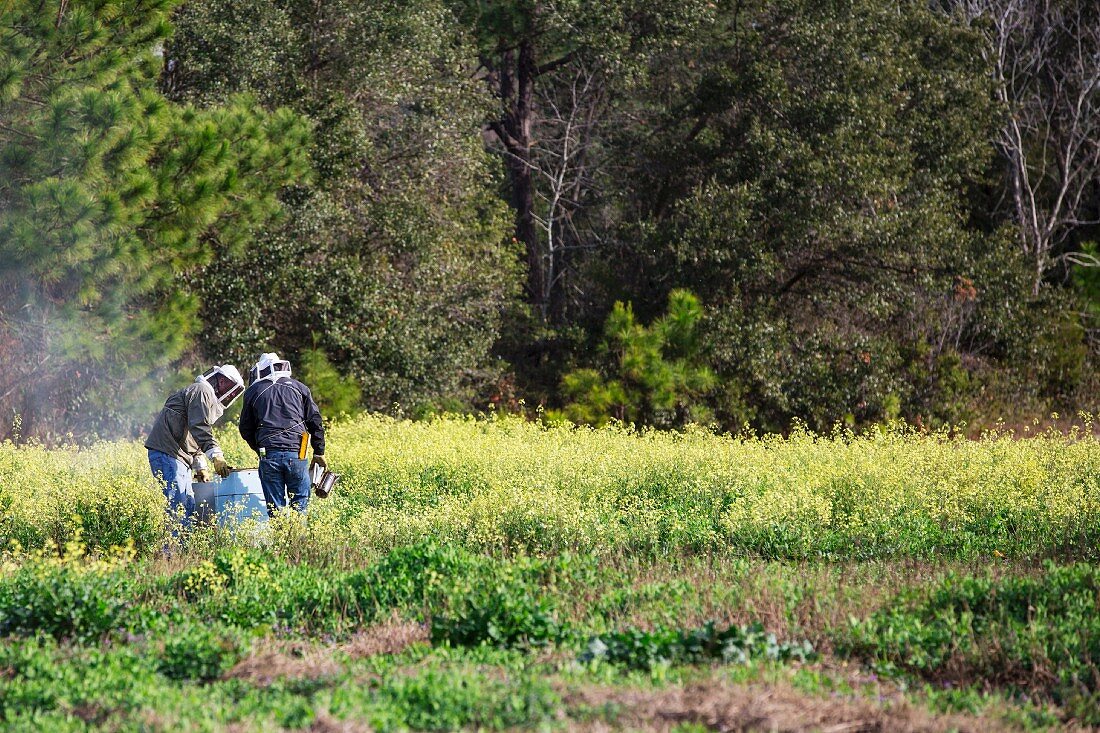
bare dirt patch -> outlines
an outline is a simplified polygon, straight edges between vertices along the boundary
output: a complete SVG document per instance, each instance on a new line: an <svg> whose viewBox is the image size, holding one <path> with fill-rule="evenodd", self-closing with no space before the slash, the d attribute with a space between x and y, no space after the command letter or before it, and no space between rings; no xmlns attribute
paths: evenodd
<svg viewBox="0 0 1100 733"><path fill-rule="evenodd" d="M683 687L657 690L627 690L599 687L571 690L563 696L568 709L575 712L584 711L592 720L570 727L590 731L631 730L668 731L681 724L695 723L717 731L773 731L779 733L818 731L825 733L937 733L941 732L980 733L987 731L1016 730L998 721L957 715L937 715L902 700L893 700L884 705L856 697L828 698L809 696L783 684L736 685L718 681L709 681Z"/></svg>
<svg viewBox="0 0 1100 733"><path fill-rule="evenodd" d="M316 716L313 722L308 729L311 733L371 733L372 729L367 725L350 721L339 720L333 717L325 711L321 711Z"/></svg>

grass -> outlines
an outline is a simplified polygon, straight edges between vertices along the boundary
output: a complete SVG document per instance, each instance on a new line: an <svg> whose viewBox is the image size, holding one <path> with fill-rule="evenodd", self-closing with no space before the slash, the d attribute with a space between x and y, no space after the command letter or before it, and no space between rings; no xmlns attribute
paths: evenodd
<svg viewBox="0 0 1100 733"><path fill-rule="evenodd" d="M0 446L0 727L6 730L200 730L702 729L1029 730L1100 724L1100 587L1097 554L1100 447L1085 431L1020 439L1000 434L973 441L896 429L853 435L730 438L697 431L681 435L544 427L510 419L445 419L420 424L366 416L331 430L332 458L345 479L334 498L312 504L308 524L288 515L266 527L247 522L229 531L203 527L167 552L163 504L137 443L110 443L83 449ZM229 433L224 442L238 465L248 464L243 446Z"/></svg>

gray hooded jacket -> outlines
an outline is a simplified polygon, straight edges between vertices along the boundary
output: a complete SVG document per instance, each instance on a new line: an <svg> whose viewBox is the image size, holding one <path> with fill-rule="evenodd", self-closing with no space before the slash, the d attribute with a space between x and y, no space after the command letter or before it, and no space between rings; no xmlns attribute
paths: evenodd
<svg viewBox="0 0 1100 733"><path fill-rule="evenodd" d="M146 448L159 451L176 457L192 466L199 455L204 453L212 459L223 454L212 432L212 426L224 413L224 408L218 400L213 388L201 378L187 387L174 393L167 399L163 408L157 416L145 444Z"/></svg>

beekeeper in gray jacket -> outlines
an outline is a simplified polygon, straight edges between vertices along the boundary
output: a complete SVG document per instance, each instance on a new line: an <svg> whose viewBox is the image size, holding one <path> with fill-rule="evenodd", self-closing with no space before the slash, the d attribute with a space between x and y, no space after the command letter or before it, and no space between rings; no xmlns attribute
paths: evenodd
<svg viewBox="0 0 1100 733"><path fill-rule="evenodd" d="M184 526L189 526L195 512L195 500L192 485L193 474L203 482L211 479L207 463L208 458L218 476L226 477L232 471L213 433L213 425L245 390L239 371L232 365L214 366L197 377L195 383L170 395L155 420L146 442L151 470L162 485L170 514L178 517Z"/></svg>

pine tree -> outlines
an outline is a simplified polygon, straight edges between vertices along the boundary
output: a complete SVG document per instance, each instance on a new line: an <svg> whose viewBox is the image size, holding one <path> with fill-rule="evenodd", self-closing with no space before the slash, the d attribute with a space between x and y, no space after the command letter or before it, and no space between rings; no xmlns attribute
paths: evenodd
<svg viewBox="0 0 1100 733"><path fill-rule="evenodd" d="M711 415L703 400L715 385L715 376L705 364L701 328L703 309L699 299L688 291L680 289L669 294L667 313L647 327L637 322L631 303L616 302L605 324L603 349L610 358L604 373L593 369L579 369L563 377L562 391L571 402L559 413L552 413L552 418L566 418L575 423L603 425L613 419L640 425L672 427L709 422Z"/></svg>
<svg viewBox="0 0 1100 733"><path fill-rule="evenodd" d="M230 100L224 107L201 110L168 103L156 89L174 0L61 0L37 2L18 0L0 12L0 403L5 421L18 413L26 436L119 426L145 377L183 355L195 334L196 298L169 287L178 272L208 262L212 241L238 247L278 210L277 190L306 170L301 152L308 133L300 119L286 111L263 115L246 97Z"/></svg>
<svg viewBox="0 0 1100 733"><path fill-rule="evenodd" d="M212 326L202 348L211 354L230 342L242 360L273 349L298 364L312 347L322 349L339 371L361 383L365 407L387 409L396 402L411 407L472 402L476 389L498 374L489 352L518 289L518 248L509 246L505 207L498 197L499 172L482 145L481 123L491 100L474 73L474 51L443 0L402 1L191 0L174 16L178 31L166 52L173 71L164 82L170 96L202 105L222 103L233 92L251 92L266 106L288 105L313 120L314 132L310 153L315 179L287 196L287 219L265 232L263 251L245 258L222 252L197 282L189 278L185 286L204 294L203 316Z"/></svg>

